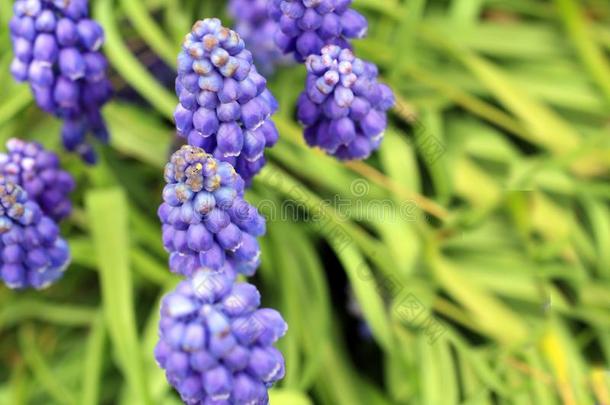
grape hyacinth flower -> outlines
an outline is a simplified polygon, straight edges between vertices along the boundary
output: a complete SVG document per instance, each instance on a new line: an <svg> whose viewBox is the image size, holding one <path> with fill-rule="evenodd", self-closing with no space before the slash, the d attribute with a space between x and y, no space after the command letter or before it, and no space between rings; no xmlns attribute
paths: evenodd
<svg viewBox="0 0 610 405"><path fill-rule="evenodd" d="M7 154L0 154L0 175L4 176L6 180L21 186L27 193L29 198L37 202L44 214L58 222L71 214L72 206L69 195L75 187L75 182L69 173L61 169L58 156L53 152L45 150L38 142L27 142L13 137L6 144Z"/></svg>
<svg viewBox="0 0 610 405"><path fill-rule="evenodd" d="M349 40L355 38L362 38L367 34L368 24L366 18L356 11L350 8L352 0L269 0L269 16L280 25L280 29L276 34L276 44L286 53L293 53L298 62L303 62L309 55L318 54L325 45L338 45L344 48L349 48Z"/></svg>
<svg viewBox="0 0 610 405"><path fill-rule="evenodd" d="M288 59L279 48L276 43L274 38L279 28L278 24L268 16L268 0L230 0L228 7L229 12L235 21L235 30L242 38L245 42L247 47L252 53L257 67L263 74L268 75L273 73L277 64L288 64Z"/></svg>
<svg viewBox="0 0 610 405"><path fill-rule="evenodd" d="M355 57L351 50L332 45L322 48L321 54L309 56L306 63L308 73L305 90L298 100L298 118L305 127L305 139L310 146L318 146L328 153L342 160L365 159L378 147L382 139L387 123L386 111L394 105L394 95L389 87L377 81L378 71L375 65Z"/></svg>
<svg viewBox="0 0 610 405"><path fill-rule="evenodd" d="M264 152L266 147L274 145L278 138L278 133L273 123L269 118L277 109L277 102L267 88L265 79L257 71L253 63L252 54L245 49L244 42L236 32L222 26L218 19L214 18L196 22L184 41L183 48L178 57L178 76L176 82L176 92L180 101L175 111L175 120L178 134L187 139L190 145L201 147L217 159L230 163L248 184L265 163Z"/></svg>
<svg viewBox="0 0 610 405"><path fill-rule="evenodd" d="M101 107L110 99L112 91L110 83L106 76L107 60L99 51L104 41L103 29L98 23L88 18L88 0L59 1L45 0L16 0L14 4L14 15L10 21L10 30L14 53L11 69L12 75L17 81L29 83L35 99L41 109L64 120L62 138L65 149L78 153L87 163L94 163L96 158L93 147L85 141L88 131L105 143L108 139L108 132L100 111Z"/></svg>
<svg viewBox="0 0 610 405"><path fill-rule="evenodd" d="M165 370L168 381L179 393L184 403L189 405L212 404L244 404L263 405L268 404L268 389L285 374L284 356L272 345L286 333L287 325L279 313L272 309L260 309L260 294L253 285L246 283L235 283L223 274L202 270L192 279L180 283L175 290L164 297L161 304L160 339L155 349L155 357L160 367Z"/></svg>
<svg viewBox="0 0 610 405"><path fill-rule="evenodd" d="M165 179L167 183L163 192L163 201L157 213L163 225L163 242L166 249L170 254L170 270L188 277L201 267L219 270L228 265L241 274L250 276L254 274L260 263L260 250L256 237L265 234L265 221L256 208L244 201L244 182L229 163L219 161L200 148L186 145L172 155L170 162L165 166Z"/></svg>
<svg viewBox="0 0 610 405"><path fill-rule="evenodd" d="M44 215L37 203L29 199L26 191L17 185L0 176L0 246L2 257L0 273L0 278L9 288L18 289L30 288L41 289L45 288L62 276L69 263L70 257L68 246L64 240L60 238L58 227L52 219Z"/></svg>

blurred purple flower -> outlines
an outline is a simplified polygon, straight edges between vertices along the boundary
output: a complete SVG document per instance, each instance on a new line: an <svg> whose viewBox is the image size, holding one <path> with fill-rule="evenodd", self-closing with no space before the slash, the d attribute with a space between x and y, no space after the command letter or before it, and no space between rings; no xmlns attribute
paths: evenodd
<svg viewBox="0 0 610 405"><path fill-rule="evenodd" d="M269 16L279 24L280 29L276 34L276 43L286 53L293 53L297 61L302 62L311 54L318 54L325 45L338 45L344 48L349 48L349 39L363 37L367 34L368 24L366 18L356 11L350 8L352 0L269 0Z"/></svg>
<svg viewBox="0 0 610 405"><path fill-rule="evenodd" d="M6 144L7 154L0 154L0 175L4 176L7 180L20 186L28 193L29 197L37 202L44 214L58 222L71 214L72 206L69 195L75 187L75 181L69 173L61 169L59 159L55 153L46 150L37 142L27 142L13 137Z"/></svg>
<svg viewBox="0 0 610 405"><path fill-rule="evenodd" d="M17 81L29 83L38 106L45 111L64 120L62 138L65 148L79 154L87 163L95 163L96 156L92 146L86 142L86 134L91 131L94 136L103 142L107 142L109 135L100 111L101 107L110 99L112 91L110 83L106 76L107 60L99 51L104 41L103 29L98 23L88 18L88 0L59 1L43 0L16 0L14 4L14 14L10 22L10 32L13 45L14 57L11 66L12 75Z"/></svg>
<svg viewBox="0 0 610 405"><path fill-rule="evenodd" d="M277 45L274 38L279 27L277 23L268 16L268 6L269 0L230 0L228 7L230 15L235 19L235 30L244 40L248 49L252 52L256 65L261 72L266 75L273 74L276 65L281 64L287 64L291 61L284 55Z"/></svg>

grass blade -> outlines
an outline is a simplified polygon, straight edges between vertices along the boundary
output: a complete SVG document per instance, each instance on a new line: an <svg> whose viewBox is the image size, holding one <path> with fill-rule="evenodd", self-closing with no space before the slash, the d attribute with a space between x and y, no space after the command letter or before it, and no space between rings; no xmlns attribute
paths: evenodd
<svg viewBox="0 0 610 405"><path fill-rule="evenodd" d="M86 353L83 365L83 385L81 397L81 405L94 405L99 403L100 381L105 345L105 330L103 320L103 315L99 312L92 321L92 325L87 343Z"/></svg>
<svg viewBox="0 0 610 405"><path fill-rule="evenodd" d="M177 102L174 96L166 89L152 76L132 53L122 40L113 6L113 0L101 0L94 3L94 15L96 19L104 27L106 38L106 43L104 47L104 51L110 62L121 75L135 89L154 107L162 114L166 117L173 120L173 112Z"/></svg>
<svg viewBox="0 0 610 405"><path fill-rule="evenodd" d="M593 80L599 85L600 89L604 94L610 106L610 63L599 46L595 43L590 34L584 18L583 12L577 2L573 0L555 0L555 3L564 22L571 39L590 74Z"/></svg>
<svg viewBox="0 0 610 405"><path fill-rule="evenodd" d="M119 189L96 189L86 194L86 204L99 270L102 292L104 316L110 338L115 351L116 360L131 388L137 395L142 404L151 404L150 394L139 349L140 345L138 339L134 309L132 278L129 262L129 247L127 203L124 193Z"/></svg>
<svg viewBox="0 0 610 405"><path fill-rule="evenodd" d="M47 363L38 348L35 339L35 331L31 325L23 326L19 331L19 340L21 351L29 367L32 371L36 379L41 385L44 390L59 404L76 405L77 402L72 393L64 384L57 379L56 375Z"/></svg>

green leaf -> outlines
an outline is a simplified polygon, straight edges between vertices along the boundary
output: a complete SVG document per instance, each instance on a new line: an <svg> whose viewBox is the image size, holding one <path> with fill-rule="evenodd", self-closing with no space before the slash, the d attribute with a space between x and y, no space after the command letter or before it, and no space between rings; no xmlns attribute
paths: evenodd
<svg viewBox="0 0 610 405"><path fill-rule="evenodd" d="M607 206L597 201L590 198L584 193L581 198L592 228L595 238L597 253L597 266L599 275L606 279L610 278L610 249L607 248L610 246L610 211Z"/></svg>
<svg viewBox="0 0 610 405"><path fill-rule="evenodd" d="M175 66L179 47L172 45L172 42L167 40L167 36L157 24L150 14L146 7L141 1L125 0L121 0L120 5L138 32L144 39L149 47L150 47L170 66Z"/></svg>
<svg viewBox="0 0 610 405"><path fill-rule="evenodd" d="M278 389L273 389L269 391L270 405L312 405L313 403L305 393L297 391L292 390Z"/></svg>
<svg viewBox="0 0 610 405"><path fill-rule="evenodd" d="M174 131L169 129L162 120L141 109L128 104L114 102L106 106L104 110L104 114L109 124L112 135L111 142L114 147L121 152L136 158L155 167L163 167L167 161L172 137Z"/></svg>
<svg viewBox="0 0 610 405"><path fill-rule="evenodd" d="M87 343L87 347L85 357L83 364L83 385L80 404L84 405L94 405L99 403L100 389L103 385L101 382L101 375L105 346L105 332L103 315L101 313L96 315L91 324L91 328Z"/></svg>
<svg viewBox="0 0 610 405"><path fill-rule="evenodd" d="M491 336L498 341L511 345L523 344L529 337L528 327L523 320L509 308L478 285L462 275L460 271L449 262L436 254L432 253L429 259L438 281L448 293L469 310L478 326L480 331Z"/></svg>
<svg viewBox="0 0 610 405"><path fill-rule="evenodd" d="M31 299L24 297L13 302L5 303L0 311L0 328L6 328L23 322L29 320L37 320L60 325L69 326L88 326L92 318L95 314L95 309L86 307L82 305L61 304L54 302Z"/></svg>
<svg viewBox="0 0 610 405"><path fill-rule="evenodd" d="M414 149L400 133L396 129L392 128L387 130L379 152L380 158L384 168L388 176L408 190L412 190L419 193L421 189L421 174L418 167Z"/></svg>
<svg viewBox="0 0 610 405"><path fill-rule="evenodd" d="M72 393L62 382L58 380L56 375L50 366L46 361L37 346L35 339L35 332L31 325L20 327L19 334L19 339L21 351L29 367L32 371L37 381L50 396L59 404L73 405L78 404Z"/></svg>
<svg viewBox="0 0 610 405"><path fill-rule="evenodd" d="M344 267L356 298L362 309L364 318L371 329L374 336L378 343L388 352L392 352L395 348L392 335L390 321L383 301L379 293L382 289L378 285L368 264L365 259L353 245L342 245L329 241L334 250Z"/></svg>
<svg viewBox="0 0 610 405"><path fill-rule="evenodd" d="M174 96L157 81L146 69L132 53L123 40L119 31L117 18L113 6L113 0L99 0L94 3L93 12L95 18L103 27L105 32L106 42L104 49L106 55L113 66L122 76L133 87L154 107L168 119L173 119L173 112L177 102Z"/></svg>
<svg viewBox="0 0 610 405"><path fill-rule="evenodd" d="M119 189L97 189L89 191L86 195L86 206L99 269L100 280L102 292L104 316L110 338L115 350L116 361L126 378L129 385L141 403L151 405L150 394L139 349L139 345L134 308L132 277L129 265L129 236L127 210L127 202L123 191Z"/></svg>
<svg viewBox="0 0 610 405"><path fill-rule="evenodd" d="M451 15L454 22L459 29L462 29L467 26L476 22L483 7L484 0L455 0L451 2Z"/></svg>
<svg viewBox="0 0 610 405"><path fill-rule="evenodd" d="M610 64L606 56L590 35L584 15L579 3L573 0L555 0L555 3L566 26L571 39L580 55L592 78L598 85L600 89L605 95L608 105L610 105Z"/></svg>
<svg viewBox="0 0 610 405"><path fill-rule="evenodd" d="M32 102L32 98L30 90L27 86L24 85L20 86L16 86L4 94L3 100L0 103L0 126L7 121Z"/></svg>

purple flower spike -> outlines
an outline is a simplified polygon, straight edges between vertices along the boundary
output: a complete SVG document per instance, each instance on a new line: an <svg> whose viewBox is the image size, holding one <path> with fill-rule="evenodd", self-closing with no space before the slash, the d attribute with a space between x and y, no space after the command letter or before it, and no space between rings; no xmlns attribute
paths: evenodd
<svg viewBox="0 0 610 405"><path fill-rule="evenodd" d="M272 345L287 332L287 325L279 313L271 309L259 309L261 295L253 285L245 283L234 284L234 280L225 274L202 269L190 280L180 283L174 291L165 296L161 304L160 339L155 349L155 357L160 367L164 369L169 383L177 390L185 404L248 404L265 405L269 403L267 390L285 375L284 356Z"/></svg>
<svg viewBox="0 0 610 405"><path fill-rule="evenodd" d="M386 111L394 105L394 97L392 91L385 85L377 82L378 72L376 66L355 57L351 50L332 45L323 48L320 54L309 56L306 63L308 72L306 89L301 95L298 102L298 118L305 127L305 139L310 146L318 146L331 155L343 160L365 159L380 145L387 122Z"/></svg>
<svg viewBox="0 0 610 405"><path fill-rule="evenodd" d="M99 110L110 99L112 92L111 85L106 76L107 61L99 51L104 39L103 29L98 23L88 18L88 0L59 1L45 0L16 0L14 4L14 15L10 22L11 37L15 56L11 65L11 72L16 81L29 83L36 102L41 109L63 120L62 139L65 148L78 154L88 163L94 163L96 158L93 148L87 141L86 136L89 132L100 141L107 142L108 132Z"/></svg>
<svg viewBox="0 0 610 405"><path fill-rule="evenodd" d="M6 144L7 154L0 154L0 175L4 176L7 180L21 186L40 207L45 215L58 222L71 214L72 206L69 195L75 189L75 182L69 173L61 169L59 159L55 153L45 150L40 144L33 142L27 142L13 137Z"/></svg>
<svg viewBox="0 0 610 405"><path fill-rule="evenodd" d="M0 279L11 289L22 289L29 288L42 289L47 287L62 276L70 261L70 256L67 243L59 237L59 230L55 222L44 214L36 202L28 198L28 194L19 186L11 182L5 176L0 176L0 252L1 256L0 265Z"/></svg>
<svg viewBox="0 0 610 405"><path fill-rule="evenodd" d="M277 110L277 102L266 87L266 81L257 71L253 63L252 55L245 47L244 42L236 32L222 26L218 19L206 19L196 23L185 39L182 50L178 58L178 77L176 81L176 92L180 101L175 111L175 120L178 134L187 139L190 145L202 148L217 159L231 164L248 185L265 163L264 149L273 145L277 139L277 131L269 116ZM262 148L250 146L252 138L262 142Z"/></svg>
<svg viewBox="0 0 610 405"><path fill-rule="evenodd" d="M362 38L367 34L368 25L365 17L349 7L353 0L269 0L268 11L270 17L279 25L280 29L276 34L275 41L285 54L293 53L298 62L303 62L310 55L319 53L325 45L338 45L344 48L349 48L349 39Z"/></svg>
<svg viewBox="0 0 610 405"><path fill-rule="evenodd" d="M265 234L265 221L255 208L244 200L244 182L229 163L219 161L200 148L186 145L172 155L170 162L165 166L165 179L167 183L163 192L163 201L157 213L163 225L163 240L165 248L170 254L170 271L189 277L202 267L206 267L218 270L229 264L238 273L250 276L255 273L260 263L260 250L256 238Z"/></svg>
<svg viewBox="0 0 610 405"><path fill-rule="evenodd" d="M279 28L278 23L268 17L268 0L231 0L228 6L229 12L235 21L235 31L239 33L254 56L256 66L263 74L268 75L272 74L275 70L275 66L280 64L284 65L290 62L277 45L274 38Z"/></svg>

